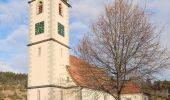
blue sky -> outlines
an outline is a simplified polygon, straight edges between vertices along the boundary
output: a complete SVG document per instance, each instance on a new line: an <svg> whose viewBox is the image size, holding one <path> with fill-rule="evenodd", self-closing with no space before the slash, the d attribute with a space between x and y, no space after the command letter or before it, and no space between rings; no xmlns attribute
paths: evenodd
<svg viewBox="0 0 170 100"><path fill-rule="evenodd" d="M26 73L27 71L27 53L28 35L28 5L27 0L0 0L0 71L9 71ZM96 0L83 0L69 0L72 7L70 10L70 45L72 48L76 45L78 40L85 34L89 31L89 26L97 17L103 10L103 4L107 4L110 0ZM156 26L160 28L164 27L165 26L164 30L161 35L161 44L165 47L167 47L170 51L170 32L170 16L169 18L170 12L170 0L136 0L141 3L139 4L145 4L146 2L148 11L154 12L153 13L151 17L151 19ZM166 71L166 73L162 74L161 74L163 79L170 79L170 71Z"/></svg>

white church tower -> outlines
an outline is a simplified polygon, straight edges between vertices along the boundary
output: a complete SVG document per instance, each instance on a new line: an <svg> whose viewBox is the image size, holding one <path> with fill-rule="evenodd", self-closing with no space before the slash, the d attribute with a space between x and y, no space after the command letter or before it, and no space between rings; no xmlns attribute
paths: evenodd
<svg viewBox="0 0 170 100"><path fill-rule="evenodd" d="M30 12L29 21L29 42L28 46L29 50L29 62L28 83L28 95L27 99L30 100L76 100L74 94L70 94L72 95L67 97L73 98L71 99L65 99L67 94L68 95L69 95L70 90L76 88L75 84L71 81L70 82L71 79L67 71L66 66L69 65L69 24L68 19L69 21L68 9L70 6L67 0L29 0L29 14Z"/></svg>

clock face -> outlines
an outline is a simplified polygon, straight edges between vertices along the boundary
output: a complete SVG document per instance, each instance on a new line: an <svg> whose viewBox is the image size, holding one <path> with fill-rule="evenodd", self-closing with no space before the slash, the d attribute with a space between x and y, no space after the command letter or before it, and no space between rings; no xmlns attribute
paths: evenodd
<svg viewBox="0 0 170 100"><path fill-rule="evenodd" d="M40 22L35 24L35 35L37 35L43 33L44 33L44 21Z"/></svg>
<svg viewBox="0 0 170 100"><path fill-rule="evenodd" d="M59 34L64 37L64 26L60 23L58 23L58 34Z"/></svg>

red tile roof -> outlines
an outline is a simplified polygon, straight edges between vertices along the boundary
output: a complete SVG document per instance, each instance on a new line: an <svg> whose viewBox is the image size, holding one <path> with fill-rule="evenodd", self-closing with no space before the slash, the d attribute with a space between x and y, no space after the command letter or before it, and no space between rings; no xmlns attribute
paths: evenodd
<svg viewBox="0 0 170 100"><path fill-rule="evenodd" d="M140 86L135 83L131 81L127 81L122 91L123 91L124 94L128 94L131 93L129 94L137 93L141 93L142 91L140 87Z"/></svg>
<svg viewBox="0 0 170 100"><path fill-rule="evenodd" d="M99 68L93 66L93 67L86 63L82 60L74 56L70 56L70 66L66 67L68 68L68 71L73 79L76 83L78 85L82 87L93 89L100 90L106 89L104 90L110 91L114 94L116 89L114 89L115 84L114 83L105 71ZM131 81L127 81L125 84L125 85L122 92L124 94L141 93L141 89L140 89L139 85L138 85Z"/></svg>

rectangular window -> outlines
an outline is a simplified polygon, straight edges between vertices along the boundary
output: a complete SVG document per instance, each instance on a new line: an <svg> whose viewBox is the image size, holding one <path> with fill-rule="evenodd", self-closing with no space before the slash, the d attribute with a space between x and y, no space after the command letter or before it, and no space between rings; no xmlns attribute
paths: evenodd
<svg viewBox="0 0 170 100"><path fill-rule="evenodd" d="M37 35L43 33L44 33L44 21L40 22L35 24L35 35Z"/></svg>
<svg viewBox="0 0 170 100"><path fill-rule="evenodd" d="M63 55L63 49L61 47L61 58Z"/></svg>
<svg viewBox="0 0 170 100"><path fill-rule="evenodd" d="M62 24L58 23L58 34L59 34L64 37L64 26Z"/></svg>
<svg viewBox="0 0 170 100"><path fill-rule="evenodd" d="M38 56L41 56L41 47L39 47L38 50Z"/></svg>
<svg viewBox="0 0 170 100"><path fill-rule="evenodd" d="M106 93L104 96L104 100L108 100L107 95Z"/></svg>
<svg viewBox="0 0 170 100"><path fill-rule="evenodd" d="M126 100L131 100L131 98L126 98Z"/></svg>
<svg viewBox="0 0 170 100"><path fill-rule="evenodd" d="M63 100L63 91L61 90L60 92L61 100Z"/></svg>
<svg viewBox="0 0 170 100"><path fill-rule="evenodd" d="M40 90L37 90L37 100L40 100Z"/></svg>

